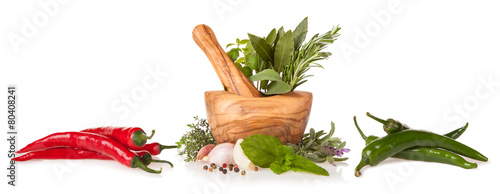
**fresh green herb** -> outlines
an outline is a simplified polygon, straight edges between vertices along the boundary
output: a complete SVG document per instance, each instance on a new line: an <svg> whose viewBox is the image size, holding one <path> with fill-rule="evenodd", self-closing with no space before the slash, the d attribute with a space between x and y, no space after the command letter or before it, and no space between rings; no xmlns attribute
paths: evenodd
<svg viewBox="0 0 500 194"><path fill-rule="evenodd" d="M282 145L279 139L273 136L263 135L258 134L248 137L240 144L246 156L257 166L267 168L269 167L275 174L281 174L290 170L307 172L327 176L329 175L328 171L299 155L296 155L293 147L286 145Z"/></svg>
<svg viewBox="0 0 500 194"><path fill-rule="evenodd" d="M204 146L210 144L216 144L215 140L214 140L210 130L208 122L204 119L199 119L197 116L192 118L194 118L196 122L191 124L187 125L191 130L184 134L177 144L178 148L184 147L184 149L178 154L182 156L185 155L184 161L188 162L192 161L196 161L197 155L199 150Z"/></svg>
<svg viewBox="0 0 500 194"><path fill-rule="evenodd" d="M340 27L336 26L329 31L323 34L315 34L308 42L304 43L308 30L308 18L306 17L293 31L289 30L285 32L283 26L277 30L275 28L265 37L261 37L248 33L249 39L236 39L236 43L229 43L226 48L233 47L227 53L236 65L251 81L255 81L259 90L266 95L283 94L292 91L305 82L307 78L313 76L305 74L312 67L319 67L324 68L317 62L326 59L332 54L329 52L322 52L328 45L332 43L338 38Z"/></svg>
<svg viewBox="0 0 500 194"><path fill-rule="evenodd" d="M297 145L291 144L287 144L294 148L296 154L304 157L314 162L318 163L322 163L327 161L334 166L336 161L344 161L349 158L341 158L343 154L349 152L349 149L345 148L346 142L342 142L338 137L332 137L335 130L335 126L333 122L331 122L331 131L327 134L322 130L316 132L312 127L309 133L304 134L301 142Z"/></svg>

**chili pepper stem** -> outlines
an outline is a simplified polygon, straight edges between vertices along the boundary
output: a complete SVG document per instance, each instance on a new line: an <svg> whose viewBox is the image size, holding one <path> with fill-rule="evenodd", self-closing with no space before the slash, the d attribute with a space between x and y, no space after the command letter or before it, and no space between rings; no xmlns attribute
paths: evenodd
<svg viewBox="0 0 500 194"><path fill-rule="evenodd" d="M146 136L147 139L152 139L152 138L154 135L155 134L155 130L153 129L150 136Z"/></svg>
<svg viewBox="0 0 500 194"><path fill-rule="evenodd" d="M389 124L390 123L386 120L381 119L373 115L368 112L367 111L366 115L371 118L385 125Z"/></svg>
<svg viewBox="0 0 500 194"><path fill-rule="evenodd" d="M175 145L169 146L160 144L158 143L160 151L160 152L165 149L169 149L176 148L179 146Z"/></svg>
<svg viewBox="0 0 500 194"><path fill-rule="evenodd" d="M174 166L171 162L164 160L156 160L152 159L151 162L162 163L166 163L170 165L172 169Z"/></svg>
<svg viewBox="0 0 500 194"><path fill-rule="evenodd" d="M363 174L359 171L365 166L368 165L368 159L363 156L359 164L356 166L355 171L355 176L358 177L362 175Z"/></svg>
<svg viewBox="0 0 500 194"><path fill-rule="evenodd" d="M139 156L134 156L134 157L131 162L130 167L132 168L136 168L136 167L141 169L147 172L151 173L160 174L162 172L162 168L159 169L161 170L156 170L149 168L145 165L144 164L141 160Z"/></svg>
<svg viewBox="0 0 500 194"><path fill-rule="evenodd" d="M366 140L367 137L365 135L360 128L357 122L356 117L355 115L353 118L353 119L356 127L359 133L364 140Z"/></svg>

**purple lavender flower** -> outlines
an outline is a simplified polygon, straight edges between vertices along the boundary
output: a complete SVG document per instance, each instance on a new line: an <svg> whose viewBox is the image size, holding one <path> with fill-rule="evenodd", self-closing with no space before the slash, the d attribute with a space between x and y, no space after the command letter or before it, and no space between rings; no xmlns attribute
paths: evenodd
<svg viewBox="0 0 500 194"><path fill-rule="evenodd" d="M340 149L336 149L332 146L320 146L319 149L321 152L327 155L335 155L341 157L344 153L348 153L350 150L351 149L344 148Z"/></svg>
<svg viewBox="0 0 500 194"><path fill-rule="evenodd" d="M350 149L344 148L340 148L342 149L337 149L334 151L334 155L341 157L344 153L349 153L350 151Z"/></svg>

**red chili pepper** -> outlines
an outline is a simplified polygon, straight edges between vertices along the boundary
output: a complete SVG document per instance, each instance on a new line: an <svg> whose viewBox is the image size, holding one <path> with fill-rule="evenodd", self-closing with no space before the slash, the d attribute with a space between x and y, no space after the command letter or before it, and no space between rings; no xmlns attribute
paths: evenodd
<svg viewBox="0 0 500 194"><path fill-rule="evenodd" d="M131 148L132 150L139 151L146 151L150 153L152 155L156 155L160 154L162 150L166 149L177 148L177 146L176 145L170 146L163 145L156 142L154 143L146 144L141 148L137 149Z"/></svg>
<svg viewBox="0 0 500 194"><path fill-rule="evenodd" d="M25 161L35 159L94 159L107 160L111 160L113 159L109 157L98 152L86 150L71 148L51 148L53 149L42 150L30 152L20 156L13 158L12 159L12 160L17 161Z"/></svg>
<svg viewBox="0 0 500 194"><path fill-rule="evenodd" d="M112 138L132 149L139 149L146 144L147 140L152 138L156 130L152 130L152 134L148 137L146 134L141 128L137 127L99 127L97 128L91 128L80 131L83 132L88 132L102 135L108 137Z"/></svg>
<svg viewBox="0 0 500 194"><path fill-rule="evenodd" d="M21 153L59 147L69 147L89 150L102 153L103 154L110 157L124 165L133 168L140 168L147 172L154 173L161 173L161 170L154 170L146 167L138 155L131 151L124 145L108 137L92 133L78 132L63 132L61 133L55 133L35 141L18 151L16 153Z"/></svg>
<svg viewBox="0 0 500 194"><path fill-rule="evenodd" d="M36 159L90 159L109 160L113 160L113 158L109 157L98 152L87 150L71 148L65 148L55 148L30 152L20 156L10 159L16 161L24 161ZM153 159L150 153L146 151L139 151L135 153L141 158L143 163L147 166L153 162L164 163L168 163L172 167L174 166L171 162L163 160L157 160Z"/></svg>

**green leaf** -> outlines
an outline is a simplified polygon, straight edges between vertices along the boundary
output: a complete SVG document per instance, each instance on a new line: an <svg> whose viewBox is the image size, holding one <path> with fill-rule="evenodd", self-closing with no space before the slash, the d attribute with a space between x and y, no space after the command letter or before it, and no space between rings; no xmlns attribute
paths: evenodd
<svg viewBox="0 0 500 194"><path fill-rule="evenodd" d="M290 170L291 170L292 160L294 160L296 156L293 147L284 145L281 145L277 147L275 151L276 155L276 161L271 164L270 168L273 172L277 174L281 174Z"/></svg>
<svg viewBox="0 0 500 194"><path fill-rule="evenodd" d="M276 29L274 27L273 30L270 32L266 38L266 40L269 44L273 44L275 40L277 35L276 33Z"/></svg>
<svg viewBox="0 0 500 194"><path fill-rule="evenodd" d="M248 61L247 62L247 66L254 70L258 70L258 60L259 60L258 56L254 53L252 53L249 57Z"/></svg>
<svg viewBox="0 0 500 194"><path fill-rule="evenodd" d="M317 165L313 162L301 156L297 155L296 156L292 161L293 165L292 166L292 170L296 172L300 171L307 172L319 175L328 176L329 176L329 173L323 168Z"/></svg>
<svg viewBox="0 0 500 194"><path fill-rule="evenodd" d="M252 69L250 67L246 66L244 67L242 67L241 70L243 74L247 77L253 76L252 75Z"/></svg>
<svg viewBox="0 0 500 194"><path fill-rule="evenodd" d="M256 165L264 168L268 168L276 159L276 155L275 151L278 146L282 145L280 140L273 136L257 134L257 135L250 136L244 139L244 141L240 144L244 153L252 163Z"/></svg>
<svg viewBox="0 0 500 194"><path fill-rule="evenodd" d="M261 71L250 77L249 78L250 81L259 81L266 80L277 81L281 81L281 76L275 71L271 69L266 69L262 71Z"/></svg>
<svg viewBox="0 0 500 194"><path fill-rule="evenodd" d="M247 44L249 40L247 39L242 39L244 40L240 40L240 44Z"/></svg>
<svg viewBox="0 0 500 194"><path fill-rule="evenodd" d="M228 45L227 43L226 49L231 46L236 45L233 43L229 43Z"/></svg>
<svg viewBox="0 0 500 194"><path fill-rule="evenodd" d="M250 41L254 49L261 59L266 62L273 62L274 54L272 51L272 49L269 43L265 40L260 37L250 34L248 34Z"/></svg>
<svg viewBox="0 0 500 194"><path fill-rule="evenodd" d="M275 38L274 46L276 47L277 42L285 33L283 26L280 28L279 29L277 33L276 40Z"/></svg>
<svg viewBox="0 0 500 194"><path fill-rule="evenodd" d="M298 50L305 39L307 34L307 30L306 32L304 32L300 34L296 37L294 37L294 49L297 50Z"/></svg>
<svg viewBox="0 0 500 194"><path fill-rule="evenodd" d="M239 58L234 62L239 63L241 63L245 60L243 59L245 58L241 57Z"/></svg>
<svg viewBox="0 0 500 194"><path fill-rule="evenodd" d="M238 59L239 56L239 52L237 48L234 48L232 49L227 53L231 60L234 62Z"/></svg>
<svg viewBox="0 0 500 194"><path fill-rule="evenodd" d="M308 29L308 17L307 17L303 19L295 29L293 32L294 36L294 41L295 45L294 48L297 49L299 48L302 43L305 39Z"/></svg>
<svg viewBox="0 0 500 194"><path fill-rule="evenodd" d="M278 81L273 81L268 85L267 86L267 91L262 93L268 95L283 94L291 91L291 86L286 83L280 80Z"/></svg>
<svg viewBox="0 0 500 194"><path fill-rule="evenodd" d="M288 65L291 59L291 57L293 53L294 48L294 44L293 35L291 30L289 30L279 39L276 45L275 53L274 58L274 67L276 71L276 72L280 73L284 67Z"/></svg>

